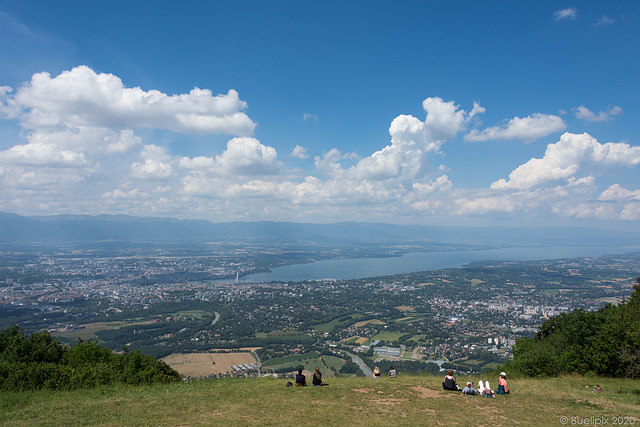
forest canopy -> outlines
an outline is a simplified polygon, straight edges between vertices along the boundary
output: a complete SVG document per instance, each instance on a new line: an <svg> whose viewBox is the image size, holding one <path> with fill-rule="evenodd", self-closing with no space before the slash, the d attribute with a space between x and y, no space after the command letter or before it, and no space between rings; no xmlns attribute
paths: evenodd
<svg viewBox="0 0 640 427"><path fill-rule="evenodd" d="M519 339L514 350L514 359L504 364L504 369L514 373L529 376L556 376L569 373L594 374L602 376L638 378L640 374L640 277L638 277L630 298L623 301L618 305L609 304L597 311L591 312L580 309L554 317L544 322L534 338Z"/></svg>

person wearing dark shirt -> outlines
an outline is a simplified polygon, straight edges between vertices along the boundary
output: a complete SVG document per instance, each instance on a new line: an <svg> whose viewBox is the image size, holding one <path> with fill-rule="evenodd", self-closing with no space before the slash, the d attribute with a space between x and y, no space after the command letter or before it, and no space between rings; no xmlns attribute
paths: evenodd
<svg viewBox="0 0 640 427"><path fill-rule="evenodd" d="M302 368L299 368L298 370L298 374L296 374L295 380L295 384L293 384L297 387L304 386L308 385L306 383L306 377L302 372Z"/></svg>
<svg viewBox="0 0 640 427"><path fill-rule="evenodd" d="M442 384L444 389L447 390L451 390L455 391L459 390L456 383L456 379L453 375L453 370L449 370L447 375L444 378L444 380Z"/></svg>
<svg viewBox="0 0 640 427"><path fill-rule="evenodd" d="M323 383L322 380L322 374L318 367L315 367L315 370L313 374L312 381L312 385L315 386L323 386L328 384Z"/></svg>

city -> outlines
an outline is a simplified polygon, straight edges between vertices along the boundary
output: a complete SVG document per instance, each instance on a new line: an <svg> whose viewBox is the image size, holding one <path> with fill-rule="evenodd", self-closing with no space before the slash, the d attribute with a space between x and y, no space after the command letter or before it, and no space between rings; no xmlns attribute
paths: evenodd
<svg viewBox="0 0 640 427"><path fill-rule="evenodd" d="M0 299L3 327L15 323L28 330L47 330L71 343L80 337L97 339L114 350L126 346L160 358L172 354L259 346L262 360L317 350L346 351L368 355L377 360L452 362L478 371L512 356L511 350L518 338L532 336L544 320L577 308L592 311L611 303L615 304L630 294L640 263L640 254L525 262L477 262L458 269L439 270L366 279L287 282L250 282L250 276L238 282L239 275L256 267L255 257L234 252L207 256L142 254L131 256L96 257L91 251L54 255L5 252L0 255Z"/></svg>

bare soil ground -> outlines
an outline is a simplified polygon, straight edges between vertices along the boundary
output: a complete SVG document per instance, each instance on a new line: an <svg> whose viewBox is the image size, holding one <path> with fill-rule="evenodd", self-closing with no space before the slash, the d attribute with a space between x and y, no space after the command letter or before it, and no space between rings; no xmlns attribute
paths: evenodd
<svg viewBox="0 0 640 427"><path fill-rule="evenodd" d="M161 359L182 375L194 377L201 377L233 371L232 366L237 365L257 363L251 353L243 352L235 353L199 353L177 354L172 354ZM249 350L255 350L254 347Z"/></svg>

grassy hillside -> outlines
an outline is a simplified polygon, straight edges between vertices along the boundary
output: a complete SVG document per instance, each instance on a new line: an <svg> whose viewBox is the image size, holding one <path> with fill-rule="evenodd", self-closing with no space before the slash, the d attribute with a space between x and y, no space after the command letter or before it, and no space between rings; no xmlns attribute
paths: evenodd
<svg viewBox="0 0 640 427"><path fill-rule="evenodd" d="M272 425L333 425L337 426L430 425L504 425L512 424L544 426L561 425L562 417L567 417L568 425L577 425L577 419L608 419L608 425L616 424L612 417L635 417L635 423L640 424L640 382L626 379L597 379L574 376L556 379L512 379L509 384L513 390L511 396L498 396L494 399L464 396L459 393L442 391L440 377L420 376L401 376L396 379L332 378L329 387L286 388L286 379L258 379L206 381L165 385L134 387L122 386L71 392L42 391L23 393L0 392L0 425L9 426L113 425L118 426ZM584 385L595 386L597 383L605 390L601 393L595 393ZM497 379L491 378L493 387L497 386Z"/></svg>

